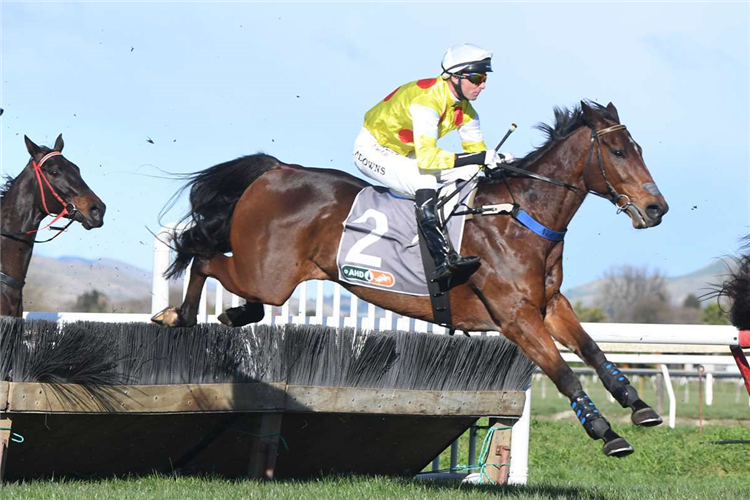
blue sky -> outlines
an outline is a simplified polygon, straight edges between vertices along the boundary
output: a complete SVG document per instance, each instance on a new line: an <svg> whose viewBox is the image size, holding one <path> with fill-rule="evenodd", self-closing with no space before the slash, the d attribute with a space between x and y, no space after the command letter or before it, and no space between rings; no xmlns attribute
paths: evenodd
<svg viewBox="0 0 750 500"><path fill-rule="evenodd" d="M22 135L49 146L63 132L66 157L81 167L84 178L108 206L104 228L88 232L77 225L53 242L34 249L43 256L77 255L88 259L113 258L147 270L152 266L152 231L159 229L158 214L180 183L162 178L162 171L189 173L260 150L289 163L342 169L355 174L350 153L365 111L402 82L438 75L440 59L448 46L470 41L495 52L494 72L476 104L488 144L496 144L513 121L520 126L503 148L521 157L543 141L534 124L551 121L554 106L571 106L584 98L616 104L622 121L643 148L645 160L671 208L660 227L639 232L605 200L589 197L571 225L566 240L564 289L596 279L612 266L627 264L658 269L670 276L686 274L738 250L740 238L750 233L750 56L750 3L564 3L115 3L4 3L0 4L2 23L0 157L3 174L15 176L29 160ZM183 199L163 220L177 220L187 208ZM458 151L458 138L447 136L440 145Z"/></svg>

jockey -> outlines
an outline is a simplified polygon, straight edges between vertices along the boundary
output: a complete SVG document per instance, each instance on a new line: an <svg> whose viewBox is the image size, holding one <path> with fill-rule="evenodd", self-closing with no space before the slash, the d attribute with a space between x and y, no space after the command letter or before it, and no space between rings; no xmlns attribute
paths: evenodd
<svg viewBox="0 0 750 500"><path fill-rule="evenodd" d="M472 177L484 164L494 168L497 163L510 160L512 155L498 155L494 150L486 148L479 124L479 117L469 101L475 101L486 85L487 73L492 71L491 64L492 53L472 44L461 44L449 48L443 57L441 77L415 81L401 85L365 114L364 125L355 142L354 163L363 174L402 194L415 198L417 222L435 262L436 270L431 278L433 282L445 279L455 272L475 270L480 264L479 257L462 257L452 248L440 226L436 209L438 183L445 184ZM457 129L461 138L463 154L455 154L437 147L437 140L449 132Z"/></svg>

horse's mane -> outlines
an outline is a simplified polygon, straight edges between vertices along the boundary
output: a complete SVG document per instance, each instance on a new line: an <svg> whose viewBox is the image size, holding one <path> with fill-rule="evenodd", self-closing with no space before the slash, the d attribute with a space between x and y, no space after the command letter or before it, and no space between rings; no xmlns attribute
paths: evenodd
<svg viewBox="0 0 750 500"><path fill-rule="evenodd" d="M4 184L0 189L0 201L1 203L7 193L9 191L15 180L15 178L10 176L11 175L5 175L4 178Z"/></svg>
<svg viewBox="0 0 750 500"><path fill-rule="evenodd" d="M525 169L536 161L556 144L564 139L581 127L586 125L580 103L572 109L556 107L554 109L555 122L553 126L543 123L539 123L534 127L544 133L546 137L545 142L524 157L518 158L511 165L515 167ZM587 104L606 119L616 122L618 121L609 111L607 108L593 101L586 101Z"/></svg>

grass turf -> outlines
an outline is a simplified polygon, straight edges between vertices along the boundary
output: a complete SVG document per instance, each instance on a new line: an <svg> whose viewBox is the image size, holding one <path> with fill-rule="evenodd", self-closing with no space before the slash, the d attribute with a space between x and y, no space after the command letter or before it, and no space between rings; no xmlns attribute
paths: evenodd
<svg viewBox="0 0 750 500"><path fill-rule="evenodd" d="M607 500L612 499L747 499L750 495L750 475L746 470L750 443L712 444L716 442L750 440L750 430L742 426L707 426L701 434L695 427L640 429L631 426L620 429L636 449L636 453L624 459L608 459L600 453L600 444L588 439L578 425L570 422L532 420L529 485L522 487L473 486L456 483L436 483L398 478L329 477L304 481L279 481L268 483L253 481L229 481L218 478L209 478L152 476L140 478L81 481L63 480L5 484L2 499L125 499L134 500L152 498L182 500L191 499L260 498L289 499L326 498L359 499L363 498L434 499L489 498L500 495L516 499L543 499L550 498ZM466 446L462 446L459 461L466 464Z"/></svg>

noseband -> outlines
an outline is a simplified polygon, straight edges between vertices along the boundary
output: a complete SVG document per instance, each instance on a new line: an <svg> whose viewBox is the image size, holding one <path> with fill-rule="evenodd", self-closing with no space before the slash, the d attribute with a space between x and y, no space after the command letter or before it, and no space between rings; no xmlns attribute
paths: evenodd
<svg viewBox="0 0 750 500"><path fill-rule="evenodd" d="M608 180L603 165L599 137L618 130L627 130L625 125L618 124L596 131L592 129L590 140L590 147L584 170L584 182L590 165L594 148L597 152L597 158L599 170L605 183L607 190L609 196L603 195L594 191L589 189L590 193L610 200L617 208L617 214L626 211L634 218L637 216L641 221L645 221L645 218L638 207L633 203L627 195L618 193ZM623 204L619 203L623 200Z"/></svg>

